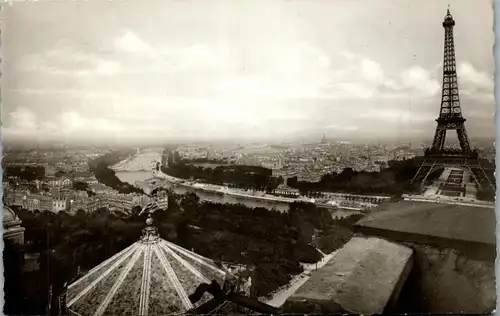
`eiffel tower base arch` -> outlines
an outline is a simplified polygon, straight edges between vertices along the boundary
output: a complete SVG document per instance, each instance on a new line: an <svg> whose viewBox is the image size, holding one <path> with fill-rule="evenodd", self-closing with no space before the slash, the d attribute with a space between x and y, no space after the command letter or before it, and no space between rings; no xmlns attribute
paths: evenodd
<svg viewBox="0 0 500 316"><path fill-rule="evenodd" d="M424 157L424 158L417 172L411 182L416 184L420 183L420 189L423 190L427 179L429 175L441 168L456 168L468 171L471 175L478 188L485 189L491 189L495 190L495 187L483 168L478 158L460 157L447 157L437 156L435 157Z"/></svg>

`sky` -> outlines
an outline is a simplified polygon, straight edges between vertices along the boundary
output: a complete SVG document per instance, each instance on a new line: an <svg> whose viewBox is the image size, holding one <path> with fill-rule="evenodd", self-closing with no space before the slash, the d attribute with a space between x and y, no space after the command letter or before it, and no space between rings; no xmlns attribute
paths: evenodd
<svg viewBox="0 0 500 316"><path fill-rule="evenodd" d="M3 139L115 141L167 140L264 139L288 140L325 135L332 138L404 139L408 138L432 139L440 106L444 31L442 24L448 5L456 22L454 29L461 103L470 138L494 136L494 102L493 13L491 1L483 0L227 0L135 0L43 1L14 3L2 9L2 135Z"/></svg>

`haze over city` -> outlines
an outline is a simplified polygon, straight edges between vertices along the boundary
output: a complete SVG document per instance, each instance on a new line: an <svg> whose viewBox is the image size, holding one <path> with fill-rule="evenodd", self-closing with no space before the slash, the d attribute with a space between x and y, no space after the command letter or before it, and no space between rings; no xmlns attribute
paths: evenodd
<svg viewBox="0 0 500 316"><path fill-rule="evenodd" d="M330 137L348 138L405 138L432 139L440 103L442 72L443 34L441 23L446 12L448 1L370 1L359 5L358 1L156 1L59 1L19 2L5 7L2 25L4 66L3 73L2 134L5 140L130 141L253 139L289 140L326 134ZM494 125L492 9L490 1L463 1L452 1L453 15L456 21L455 38L461 103L470 138L493 137ZM41 28L42 34L34 36Z"/></svg>

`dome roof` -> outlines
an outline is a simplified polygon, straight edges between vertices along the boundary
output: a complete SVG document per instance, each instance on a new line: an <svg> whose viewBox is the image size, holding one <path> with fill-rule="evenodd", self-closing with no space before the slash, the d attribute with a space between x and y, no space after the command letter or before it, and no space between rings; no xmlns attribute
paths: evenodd
<svg viewBox="0 0 500 316"><path fill-rule="evenodd" d="M19 221L19 219L13 210L9 207L5 205L3 207L3 221L4 225L7 223L16 222L14 221Z"/></svg>
<svg viewBox="0 0 500 316"><path fill-rule="evenodd" d="M215 280L222 286L227 273L215 265L213 261L160 238L156 234L156 228L149 226L143 230L143 238L99 265L69 286L66 293L66 303L69 310L83 316L90 315L163 315L175 313L183 313L204 303L212 298L210 294L205 294L200 301L193 305L189 298L200 284Z"/></svg>

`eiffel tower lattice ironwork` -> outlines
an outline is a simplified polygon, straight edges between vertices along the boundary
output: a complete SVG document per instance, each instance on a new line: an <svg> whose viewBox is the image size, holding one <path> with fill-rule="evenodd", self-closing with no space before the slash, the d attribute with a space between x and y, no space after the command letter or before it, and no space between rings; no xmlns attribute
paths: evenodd
<svg viewBox="0 0 500 316"><path fill-rule="evenodd" d="M444 49L443 75L442 96L439 116L436 120L437 126L432 146L426 150L422 164L412 180L412 183L421 182L423 185L428 176L434 171L443 167L456 167L468 170L479 187L484 187L488 186L494 189L493 183L488 177L480 163L478 152L471 148L465 127L465 119L462 114L459 98L459 92L457 79L453 30L455 22L448 8L444 21L442 24L445 30ZM445 148L445 144L446 134L448 130L456 130L461 149Z"/></svg>

